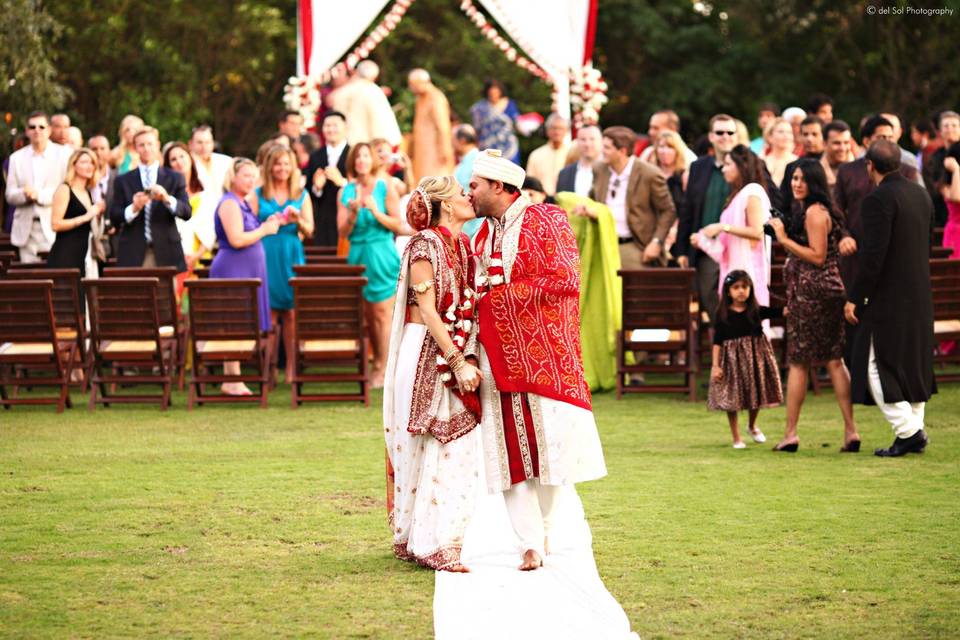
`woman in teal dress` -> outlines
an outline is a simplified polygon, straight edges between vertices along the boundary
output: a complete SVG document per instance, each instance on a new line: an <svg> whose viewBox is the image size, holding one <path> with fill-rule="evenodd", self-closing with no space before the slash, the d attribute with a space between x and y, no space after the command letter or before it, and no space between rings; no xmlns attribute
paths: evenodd
<svg viewBox="0 0 960 640"><path fill-rule="evenodd" d="M365 275L369 282L363 291L365 302L368 329L373 352L373 368L369 382L373 388L382 387L387 360L391 317L400 266L400 259L394 244L395 234L400 233L404 225L399 210L399 198L393 186L378 178L378 156L368 143L360 143L351 147L347 161L348 184L341 188L338 198L337 226L340 236L349 238L350 245L347 263L366 266Z"/></svg>
<svg viewBox="0 0 960 640"><path fill-rule="evenodd" d="M305 254L301 237L311 237L314 228L312 206L306 190L301 187L301 177L293 152L278 144L267 152L261 168L264 184L256 189L256 198L252 204L253 211L262 222L278 214L286 220L276 235L264 237L262 241L266 257L268 287L272 322L274 326L280 324L286 353L286 378L288 382L292 377L295 360L292 356L295 352L293 343L294 301L293 290L288 280L294 276L293 266L305 264Z"/></svg>

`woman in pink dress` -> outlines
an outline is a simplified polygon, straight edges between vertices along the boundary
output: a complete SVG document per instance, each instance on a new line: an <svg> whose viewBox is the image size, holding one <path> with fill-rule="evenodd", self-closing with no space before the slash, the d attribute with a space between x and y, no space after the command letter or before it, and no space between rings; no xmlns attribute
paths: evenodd
<svg viewBox="0 0 960 640"><path fill-rule="evenodd" d="M940 191L946 203L948 214L948 218L945 225L943 237L943 246L953 248L951 259L960 259L960 143L955 143L948 148L944 163L944 176L940 186Z"/></svg>
<svg viewBox="0 0 960 640"><path fill-rule="evenodd" d="M722 170L724 178L730 186L730 196L718 222L705 227L691 237L692 244L706 253L720 264L719 282L723 283L727 274L734 270L745 270L750 276L754 285L754 294L760 306L769 306L769 292L770 252L763 230L763 225L769 217L770 203L765 187L766 182L760 160L749 148L739 144L726 157Z"/></svg>

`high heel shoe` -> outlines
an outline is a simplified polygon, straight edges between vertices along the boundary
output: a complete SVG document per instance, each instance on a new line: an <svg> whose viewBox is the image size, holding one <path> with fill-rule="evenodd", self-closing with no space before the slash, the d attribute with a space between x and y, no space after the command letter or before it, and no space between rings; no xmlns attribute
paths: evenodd
<svg viewBox="0 0 960 640"><path fill-rule="evenodd" d="M857 439L858 440L852 440L848 442L839 449L841 453L847 452L852 453L856 453L860 451L861 440Z"/></svg>
<svg viewBox="0 0 960 640"><path fill-rule="evenodd" d="M775 446L772 450L775 452L785 452L794 453L798 451L799 446L799 442L793 442L788 444Z"/></svg>

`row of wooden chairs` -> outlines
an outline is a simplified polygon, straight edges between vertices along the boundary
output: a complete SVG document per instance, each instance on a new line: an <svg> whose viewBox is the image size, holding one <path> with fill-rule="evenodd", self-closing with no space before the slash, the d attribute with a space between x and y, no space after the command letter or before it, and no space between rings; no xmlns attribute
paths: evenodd
<svg viewBox="0 0 960 640"><path fill-rule="evenodd" d="M698 373L700 366L701 335L706 333L700 310L696 302L695 269L663 269L619 270L623 285L622 324L617 336L617 398L626 393L685 393L691 401L696 399ZM960 380L960 373L948 367L960 364L960 260L936 258L929 261L934 313L934 337L938 344L934 356L937 380L943 382ZM772 304L779 305L785 304L785 286L783 278L783 265L773 265L770 289ZM785 362L786 346L785 322L781 319L771 322L776 337L771 341L782 362ZM625 378L632 374L668 374L663 381L640 385L628 385Z"/></svg>
<svg viewBox="0 0 960 640"><path fill-rule="evenodd" d="M195 361L190 382L188 407L211 402L250 401L265 407L274 369L274 335L261 331L257 293L259 280L193 280L185 282L190 299L189 323L166 324L164 293L173 286L157 277L121 277L115 272L106 278L81 281L76 270L12 270L0 283L0 370L3 405L52 401L35 397L17 398L21 386L61 385L58 412L70 403L67 390L73 370L83 370L91 385L89 407L124 402L158 402L166 409L178 368L182 381L187 338ZM368 346L364 324L362 289L366 282L361 268L343 264L300 265L293 281L296 302L295 345L296 376L291 380L293 407L315 400L359 400L369 405L367 360ZM254 382L260 389L253 397L208 393L209 386L226 382ZM131 384L158 384L161 388L160 396L117 393L117 389ZM356 385L358 391L306 392L306 383L336 383ZM221 364L236 360L254 373L231 375L219 373ZM78 301L81 282L89 304L90 330L87 334ZM60 306L72 312L56 314L54 293L59 283ZM56 374L45 378L27 377L27 373L45 369ZM24 300L35 305L24 312ZM37 318L48 315L49 321L37 322Z"/></svg>

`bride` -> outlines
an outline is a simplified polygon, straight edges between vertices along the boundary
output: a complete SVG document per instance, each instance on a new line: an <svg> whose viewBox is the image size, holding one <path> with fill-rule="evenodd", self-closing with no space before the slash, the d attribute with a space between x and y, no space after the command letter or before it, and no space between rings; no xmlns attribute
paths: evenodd
<svg viewBox="0 0 960 640"><path fill-rule="evenodd" d="M468 572L460 562L464 534L475 505L480 478L478 472L480 403L477 390L481 380L480 371L464 359L464 347L477 340L477 326L473 319L475 296L467 284L473 281L467 238L459 233L464 223L476 215L460 184L451 176L423 178L407 204L407 220L416 232L403 253L392 325L384 392L384 425L388 462L388 507L396 557L439 570ZM392 468L393 488L389 483Z"/></svg>

